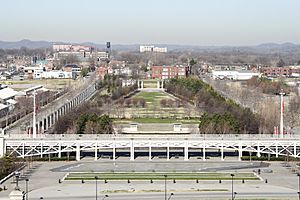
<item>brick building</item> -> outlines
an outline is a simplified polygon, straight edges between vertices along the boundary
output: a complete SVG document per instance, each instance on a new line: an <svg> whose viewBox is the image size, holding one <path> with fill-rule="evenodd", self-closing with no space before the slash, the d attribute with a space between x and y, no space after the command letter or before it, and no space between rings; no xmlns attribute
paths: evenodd
<svg viewBox="0 0 300 200"><path fill-rule="evenodd" d="M265 68L264 68L262 73L263 73L264 76L271 77L290 77L292 73L292 69L291 68L281 67L267 67Z"/></svg>
<svg viewBox="0 0 300 200"><path fill-rule="evenodd" d="M176 65L178 66L152 66L152 74L151 78L154 79L163 79L178 78L182 78L187 76L188 67L180 65Z"/></svg>

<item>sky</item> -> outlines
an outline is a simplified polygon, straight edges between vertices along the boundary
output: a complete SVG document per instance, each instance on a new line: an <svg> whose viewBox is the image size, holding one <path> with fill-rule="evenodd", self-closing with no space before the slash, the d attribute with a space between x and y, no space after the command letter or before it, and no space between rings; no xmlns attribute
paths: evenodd
<svg viewBox="0 0 300 200"><path fill-rule="evenodd" d="M104 43L109 40L113 44L173 44L206 46L211 45L254 45L271 42L278 43L291 42L300 44L300 11L300 0L105 0L0 0L0 41L15 41L24 39L71 42L87 42Z"/></svg>

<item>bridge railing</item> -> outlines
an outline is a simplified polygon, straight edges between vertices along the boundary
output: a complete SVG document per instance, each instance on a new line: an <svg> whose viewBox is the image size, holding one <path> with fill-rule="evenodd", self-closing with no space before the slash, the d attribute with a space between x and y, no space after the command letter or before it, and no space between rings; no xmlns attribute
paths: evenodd
<svg viewBox="0 0 300 200"><path fill-rule="evenodd" d="M177 134L164 135L148 134L140 134L142 135L134 134L38 134L36 139L38 140L42 139L49 140L91 140L95 139L95 140L118 139L165 139L174 140L178 139L197 140L201 139L202 140L210 140L214 139L219 140L259 140L269 139L274 140L279 139L277 140L288 139L293 139L300 140L300 134L294 134L284 135L283 139L279 135L267 134L181 134L183 135ZM8 134L3 136L4 138L9 139L32 139L32 135L26 134Z"/></svg>

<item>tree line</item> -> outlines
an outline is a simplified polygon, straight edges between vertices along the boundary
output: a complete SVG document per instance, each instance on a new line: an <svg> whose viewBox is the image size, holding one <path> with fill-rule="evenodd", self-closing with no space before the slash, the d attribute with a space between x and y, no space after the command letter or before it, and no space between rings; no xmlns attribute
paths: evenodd
<svg viewBox="0 0 300 200"><path fill-rule="evenodd" d="M113 133L113 126L111 118L109 117L112 108L120 104L124 105L124 98L129 95L136 90L137 86L136 85L126 86L122 86L117 76L106 76L103 81L98 83L97 88L99 90L92 100L81 105L72 111L65 115L60 118L55 125L54 130L55 133L66 133L89 134L109 134ZM106 90L108 94L101 94Z"/></svg>
<svg viewBox="0 0 300 200"><path fill-rule="evenodd" d="M1 179L8 175L14 171L20 168L23 164L23 162L21 160L11 156L5 155L4 157L0 158L0 179Z"/></svg>
<svg viewBox="0 0 300 200"><path fill-rule="evenodd" d="M187 100L193 101L197 109L204 111L205 114L201 117L199 126L200 132L205 133L258 133L259 127L259 123L257 117L251 112L249 108L243 108L231 100L230 99L226 99L219 94L209 85L205 83L201 80L196 78L190 77L191 78L175 79L171 79L166 85L166 91L178 95Z"/></svg>
<svg viewBox="0 0 300 200"><path fill-rule="evenodd" d="M260 77L262 78L253 77L246 82L246 83L248 87L257 89L266 94L277 94L282 90L283 90L288 93L292 91L292 88L287 85L281 80L280 80L276 82L270 80L266 78Z"/></svg>
<svg viewBox="0 0 300 200"><path fill-rule="evenodd" d="M99 115L101 116L94 114L82 114L76 121L76 133L79 134L112 134L113 132L112 119L107 115Z"/></svg>

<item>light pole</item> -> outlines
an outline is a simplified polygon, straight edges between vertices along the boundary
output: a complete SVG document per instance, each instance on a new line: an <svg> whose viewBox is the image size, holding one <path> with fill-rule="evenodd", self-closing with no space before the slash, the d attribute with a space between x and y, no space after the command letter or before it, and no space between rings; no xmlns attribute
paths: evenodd
<svg viewBox="0 0 300 200"><path fill-rule="evenodd" d="M20 173L21 172L16 171L18 172L14 172L16 173L14 174L16 178L16 185L15 190L20 190L18 182L19 181Z"/></svg>
<svg viewBox="0 0 300 200"><path fill-rule="evenodd" d="M231 183L232 189L231 187L232 191L232 200L234 200L234 196L233 185L233 180L234 174L231 174L232 185Z"/></svg>
<svg viewBox="0 0 300 200"><path fill-rule="evenodd" d="M283 97L285 94L282 89L280 93L279 92L280 96L280 102L281 106L280 115L280 138L283 138L284 136L283 118L284 112L284 101Z"/></svg>
<svg viewBox="0 0 300 200"><path fill-rule="evenodd" d="M103 200L108 197L110 196L106 195L105 195L102 200Z"/></svg>
<svg viewBox="0 0 300 200"><path fill-rule="evenodd" d="M299 187L298 194L298 199L300 200L300 173L297 173L298 178L299 182L298 187Z"/></svg>
<svg viewBox="0 0 300 200"><path fill-rule="evenodd" d="M165 200L167 200L167 175L164 175L165 181Z"/></svg>
<svg viewBox="0 0 300 200"><path fill-rule="evenodd" d="M97 184L98 176L95 176L96 188L95 187L96 193L95 195L96 199L97 200L98 199L97 196L97 191L98 193L97 188Z"/></svg>
<svg viewBox="0 0 300 200"><path fill-rule="evenodd" d="M26 183L25 181L26 185L26 191L25 196L26 194L26 200L28 200L28 183L29 179L27 178L25 179Z"/></svg>
<svg viewBox="0 0 300 200"><path fill-rule="evenodd" d="M168 199L168 200L172 199L171 198L174 194L175 193L171 193Z"/></svg>

